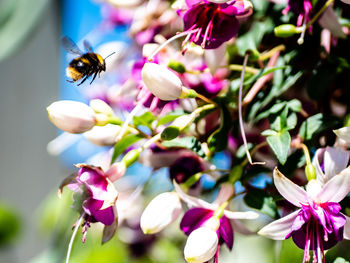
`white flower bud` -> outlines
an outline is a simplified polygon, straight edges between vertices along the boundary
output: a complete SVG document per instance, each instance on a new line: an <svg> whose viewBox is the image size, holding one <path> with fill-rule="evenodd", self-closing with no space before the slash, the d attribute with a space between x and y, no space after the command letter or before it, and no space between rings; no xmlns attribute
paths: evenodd
<svg viewBox="0 0 350 263"><path fill-rule="evenodd" d="M110 146L115 144L117 135L121 129L119 125L108 124L104 126L95 126L90 130L86 132L82 135L86 138L92 143L99 146Z"/></svg>
<svg viewBox="0 0 350 263"><path fill-rule="evenodd" d="M87 105L83 103L75 101L63 100L52 103L50 106L47 107L49 120L56 126L64 131L71 133L82 133L87 131L91 129L95 125L96 121L96 116L94 111Z"/></svg>
<svg viewBox="0 0 350 263"><path fill-rule="evenodd" d="M142 70L142 78L145 85L154 95L162 100L168 101L175 100L179 98L182 92L182 83L178 76L167 68L163 66L159 65L155 63L145 63L145 64Z"/></svg>
<svg viewBox="0 0 350 263"><path fill-rule="evenodd" d="M215 254L217 249L218 243L218 237L216 232L210 228L206 227L200 227L192 232L189 236L186 243L184 250L184 255L187 262L192 263L201 263L209 261Z"/></svg>
<svg viewBox="0 0 350 263"><path fill-rule="evenodd" d="M94 99L89 102L90 107L95 111L95 113L105 114L103 115L112 116L113 114L113 110L107 103L102 100L98 99Z"/></svg>
<svg viewBox="0 0 350 263"><path fill-rule="evenodd" d="M141 228L145 234L152 234L157 233L164 229L167 226L177 219L177 218L181 212L181 204L180 199L177 193L173 192L165 192L155 197L149 204L144 211L142 215L140 220L140 224Z"/></svg>
<svg viewBox="0 0 350 263"><path fill-rule="evenodd" d="M140 5L143 1L141 0L108 0L109 3L117 8L134 8Z"/></svg>

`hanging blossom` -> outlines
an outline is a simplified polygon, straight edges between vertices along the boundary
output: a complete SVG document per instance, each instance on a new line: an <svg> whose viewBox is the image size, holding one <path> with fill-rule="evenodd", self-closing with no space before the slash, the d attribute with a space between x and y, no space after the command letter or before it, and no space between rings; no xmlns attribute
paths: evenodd
<svg viewBox="0 0 350 263"><path fill-rule="evenodd" d="M350 218L340 213L341 207L339 203L350 191L350 168L346 168L337 175L333 174L331 178L323 184L318 177L322 175L317 172L318 178L310 180L306 186L306 190L295 184L287 178L275 168L273 176L275 185L277 189L283 197L291 203L300 209L286 216L267 225L258 232L260 234L276 240L283 240L291 237L297 246L304 250L303 263L311 261L310 252L313 251L313 262L324 262L324 251L329 249L344 239L350 239ZM324 171L330 171L329 169L331 162L326 161Z"/></svg>
<svg viewBox="0 0 350 263"><path fill-rule="evenodd" d="M287 7L281 12L285 15L290 11L298 15L297 22L297 26L301 26L304 23L306 23L310 21L310 15L312 11L312 5L310 0L288 0L288 4Z"/></svg>
<svg viewBox="0 0 350 263"><path fill-rule="evenodd" d="M115 205L118 195L117 191L112 183L108 178L101 168L84 164L77 164L76 166L80 168L77 174L70 177L63 181L60 187L59 194L65 185L75 192L74 197L76 203L74 206L82 215L84 220L82 232L83 232L83 236L82 241L85 242L87 231L89 228L91 223L100 222L106 226L117 225L117 214Z"/></svg>
<svg viewBox="0 0 350 263"><path fill-rule="evenodd" d="M228 200L234 193L234 187L229 184L222 185L217 197L213 203L209 203L205 201L189 195L185 193L175 181L174 183L175 189L179 196L185 202L192 208L187 211L181 221L180 226L181 230L187 235L189 236L184 250L186 262L206 262L215 256L214 262L218 262L219 251L220 245L225 243L230 250L233 248L234 234L234 230L244 234L252 234L238 219L256 219L259 215L256 213L251 211L245 212L235 212L224 209L228 205ZM216 235L212 235L214 231Z"/></svg>
<svg viewBox="0 0 350 263"><path fill-rule="evenodd" d="M187 9L183 16L184 26L184 30L188 33L184 43L189 41L201 46L206 49L214 49L237 35L239 24L239 19L249 16L252 12L252 6L251 2L244 0L220 1L198 0L186 0Z"/></svg>

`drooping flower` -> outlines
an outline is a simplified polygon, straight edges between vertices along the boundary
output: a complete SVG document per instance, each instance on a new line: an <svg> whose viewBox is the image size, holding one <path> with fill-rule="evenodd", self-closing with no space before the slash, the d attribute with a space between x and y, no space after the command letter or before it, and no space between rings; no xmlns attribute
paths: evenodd
<svg viewBox="0 0 350 263"><path fill-rule="evenodd" d="M115 205L118 195L118 193L111 182L101 168L84 164L75 165L80 168L77 174L64 180L60 187L60 192L65 185L75 192L74 196L75 200L75 206L83 216L85 221L83 224L83 241L84 243L87 231L90 226L90 223L100 222L105 225L108 226L115 224L116 226L117 214Z"/></svg>
<svg viewBox="0 0 350 263"><path fill-rule="evenodd" d="M276 240L282 240L291 237L295 243L299 248L304 249L304 254L303 263L311 260L310 251L313 251L313 255L314 261L321 261L324 256L324 251L332 247L345 238L350 240L350 218L344 215L340 211L341 207L338 202L342 200L350 191L350 168L346 169L334 176L323 185L319 180L310 180L306 187L306 190L295 184L287 178L275 168L273 177L276 188L285 199L300 209L284 217L269 224L261 229L258 233Z"/></svg>
<svg viewBox="0 0 350 263"><path fill-rule="evenodd" d="M225 42L236 36L237 32L238 32L239 22L238 18L250 15L252 11L252 5L249 1L243 0L237 0L227 1L224 3L217 3L207 0L185 0L188 8L183 17L184 23L184 30L188 32L185 42L189 41L202 46L202 48L209 49L215 49Z"/></svg>
<svg viewBox="0 0 350 263"><path fill-rule="evenodd" d="M187 253L188 258L185 259L189 262L205 262L215 255L215 262L217 262L219 253L219 248L221 244L225 243L230 250L233 248L234 233L234 229L241 233L247 234L251 233L238 219L256 219L259 215L256 213L251 211L245 212L233 212L225 209L227 203L225 203L228 199L233 194L234 190L233 186L226 184L222 185L217 198L212 204L205 201L186 194L182 190L178 184L174 182L175 189L181 199L189 205L189 207L193 207L186 212L180 224L180 227L183 232L190 237L196 231L203 228L208 228L212 231L215 231L217 236L217 247L214 253L212 253L212 246L204 247L201 251L201 248L197 248L195 254L199 257L194 257L191 253ZM205 260L202 261L202 255L205 255ZM212 257L207 258L208 254Z"/></svg>
<svg viewBox="0 0 350 263"><path fill-rule="evenodd" d="M287 7L281 12L285 15L290 11L298 15L297 22L297 26L301 26L304 23L306 23L310 21L310 16L312 9L312 5L310 0L288 0L288 3Z"/></svg>

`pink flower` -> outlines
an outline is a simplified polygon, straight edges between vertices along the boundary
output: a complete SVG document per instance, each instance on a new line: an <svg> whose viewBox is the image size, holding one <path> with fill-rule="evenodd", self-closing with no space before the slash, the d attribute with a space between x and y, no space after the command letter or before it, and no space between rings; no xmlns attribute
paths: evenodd
<svg viewBox="0 0 350 263"><path fill-rule="evenodd" d="M245 16L250 15L252 11L252 6L249 1L239 0L228 1L225 3L216 3L206 0L185 0L188 8L183 17L184 23L184 30L189 33L185 41L184 42L190 41L202 46L202 48L209 49L215 49L225 42L234 37L235 37L238 31L239 23L238 18Z"/></svg>
<svg viewBox="0 0 350 263"><path fill-rule="evenodd" d="M116 222L117 215L115 205L118 195L118 193L101 168L83 164L75 165L80 168L77 175L71 179L68 183L63 182L61 189L66 185L75 192L75 201L78 205L75 205L84 215L85 222L83 224L83 243L85 240L86 232L90 226L90 223L99 222L105 225L111 225Z"/></svg>
<svg viewBox="0 0 350 263"><path fill-rule="evenodd" d="M350 167L329 179L324 185L318 180L311 180L307 185L305 190L291 181L287 178L275 168L273 177L276 188L285 199L300 209L284 217L269 224L260 230L259 234L263 235L276 240L283 240L292 237L294 242L299 248L304 249L304 254L303 263L310 261L310 250L313 250L313 256L315 261L324 259L324 251L332 247L344 238L350 239L350 218L340 213L341 206L338 203L350 192Z"/></svg>

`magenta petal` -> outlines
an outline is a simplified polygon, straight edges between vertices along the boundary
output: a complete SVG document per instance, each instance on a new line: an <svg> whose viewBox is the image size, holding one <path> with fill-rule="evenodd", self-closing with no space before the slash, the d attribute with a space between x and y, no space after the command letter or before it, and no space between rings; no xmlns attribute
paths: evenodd
<svg viewBox="0 0 350 263"><path fill-rule="evenodd" d="M91 186L102 189L102 190L106 190L107 188L108 183L105 176L103 172L100 168L94 167L89 167L85 166L87 167L82 167L79 171L78 176L78 180L85 184L88 188Z"/></svg>
<svg viewBox="0 0 350 263"><path fill-rule="evenodd" d="M103 201L91 199L87 199L89 200L84 201L83 206L84 211L95 219L95 220L100 222L106 225L110 225L114 222L115 216L114 208L111 206L105 209L101 210L99 209L103 206Z"/></svg>
<svg viewBox="0 0 350 263"><path fill-rule="evenodd" d="M188 235L193 231L203 225L209 218L213 216L214 212L213 210L212 210L197 207L189 210L185 213L181 221L180 225L180 229L187 235Z"/></svg>
<svg viewBox="0 0 350 263"><path fill-rule="evenodd" d="M220 239L220 241L222 240L227 246L231 251L233 247L234 235L233 229L230 221L227 217L223 216L220 220L220 226L218 230Z"/></svg>

